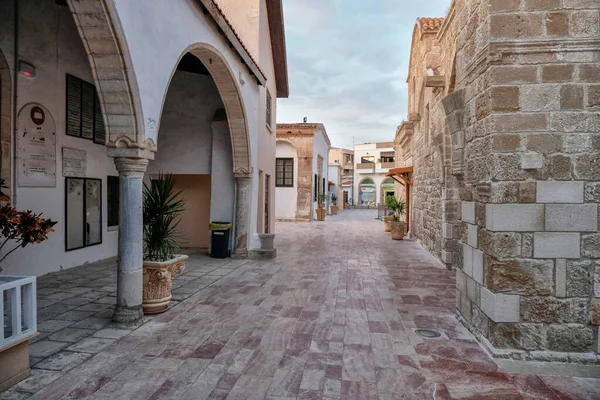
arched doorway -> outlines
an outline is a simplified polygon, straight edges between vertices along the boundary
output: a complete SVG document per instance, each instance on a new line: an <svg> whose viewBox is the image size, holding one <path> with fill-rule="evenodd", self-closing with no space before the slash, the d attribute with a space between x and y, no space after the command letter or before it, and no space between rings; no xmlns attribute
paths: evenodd
<svg viewBox="0 0 600 400"><path fill-rule="evenodd" d="M364 206L376 206L376 186L374 180L368 177L360 181L358 187L358 191L359 205Z"/></svg>
<svg viewBox="0 0 600 400"><path fill-rule="evenodd" d="M247 256L247 217L249 213L250 169L250 158L245 116L241 98L231 72L223 57L211 45L197 44L188 48L179 60L173 72L164 98L158 131L157 148L154 161L149 164L147 177L151 178L160 172L174 174L177 190L183 190L182 196L187 205L186 210L182 216L180 246L193 248L210 248L208 221L225 221L233 223L233 233L230 250L241 256Z"/></svg>
<svg viewBox="0 0 600 400"><path fill-rule="evenodd" d="M393 179L392 178L388 178L383 181L381 185L380 194L380 203L382 204L386 204L387 202L387 197L396 195L395 194L395 183Z"/></svg>

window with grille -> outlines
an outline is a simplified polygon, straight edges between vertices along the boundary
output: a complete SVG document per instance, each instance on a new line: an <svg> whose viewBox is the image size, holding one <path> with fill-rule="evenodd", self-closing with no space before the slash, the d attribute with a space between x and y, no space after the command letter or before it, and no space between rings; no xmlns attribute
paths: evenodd
<svg viewBox="0 0 600 400"><path fill-rule="evenodd" d="M293 172L294 167L293 158L276 158L276 187L294 187L293 182L294 170Z"/></svg>
<svg viewBox="0 0 600 400"><path fill-rule="evenodd" d="M106 141L106 132L98 95L95 86L71 75L67 74L66 77L66 135L92 140L96 143L104 145Z"/></svg>
<svg viewBox="0 0 600 400"><path fill-rule="evenodd" d="M272 100L271 95L268 89L267 88L266 99L266 123L270 128L272 125L272 108L271 110Z"/></svg>

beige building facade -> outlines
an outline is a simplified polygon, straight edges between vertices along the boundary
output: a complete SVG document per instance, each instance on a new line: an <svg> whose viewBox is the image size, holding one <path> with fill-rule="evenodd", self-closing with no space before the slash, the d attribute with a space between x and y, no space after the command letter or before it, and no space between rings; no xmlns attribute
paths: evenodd
<svg viewBox="0 0 600 400"><path fill-rule="evenodd" d="M341 208L346 206L351 203L354 181L354 151L349 149L332 147L329 154L329 163L339 165L340 169L339 173L340 175L340 192L338 198L338 206Z"/></svg>
<svg viewBox="0 0 600 400"><path fill-rule="evenodd" d="M408 118L396 132L396 167L410 183L410 234L457 273L457 308L465 323L497 357L598 363L600 312L600 240L598 212L600 200L600 26L599 3L594 1L533 1L454 0L445 18L421 18L414 29L408 78L409 96Z"/></svg>
<svg viewBox="0 0 600 400"><path fill-rule="evenodd" d="M309 221L317 219L316 211L318 207L318 200L320 193L329 196L328 162L331 143L328 137L325 127L322 123L293 123L289 124L277 124L276 142L276 174L275 178L276 194L276 219L282 221Z"/></svg>

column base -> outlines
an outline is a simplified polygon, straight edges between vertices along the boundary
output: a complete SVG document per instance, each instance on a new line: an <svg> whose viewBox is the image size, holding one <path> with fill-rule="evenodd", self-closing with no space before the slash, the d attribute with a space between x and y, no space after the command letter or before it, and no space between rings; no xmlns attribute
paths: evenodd
<svg viewBox="0 0 600 400"><path fill-rule="evenodd" d="M265 250L261 249L256 249L254 250L250 250L248 253L248 258L252 260L264 260L275 259L277 255L277 253L276 249L269 249Z"/></svg>
<svg viewBox="0 0 600 400"><path fill-rule="evenodd" d="M121 327L129 327L127 328L137 327L143 324L143 310L141 305L133 307L125 307L117 305L114 310L112 320L115 325Z"/></svg>
<svg viewBox="0 0 600 400"><path fill-rule="evenodd" d="M239 249L235 249L231 257L233 259L247 259L248 257L248 249L246 248L237 248Z"/></svg>

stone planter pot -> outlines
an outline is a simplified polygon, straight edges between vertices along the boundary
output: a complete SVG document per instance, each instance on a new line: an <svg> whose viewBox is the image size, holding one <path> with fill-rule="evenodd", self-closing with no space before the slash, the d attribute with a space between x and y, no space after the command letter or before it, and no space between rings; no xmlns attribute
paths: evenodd
<svg viewBox="0 0 600 400"><path fill-rule="evenodd" d="M145 314L157 314L166 311L171 298L172 281L175 276L182 272L185 268L185 262L189 257L186 255L178 255L174 258L163 262L144 260L143 265L143 300L142 307Z"/></svg>
<svg viewBox="0 0 600 400"><path fill-rule="evenodd" d="M384 216L383 219L384 224L384 228L385 232L391 232L391 227L390 222L392 221L392 217L388 216Z"/></svg>
<svg viewBox="0 0 600 400"><path fill-rule="evenodd" d="M259 234L259 237L261 245L261 249L264 250L270 250L274 249L274 242L275 234Z"/></svg>
<svg viewBox="0 0 600 400"><path fill-rule="evenodd" d="M398 222L390 221L391 231L393 240L403 240L404 238L406 223L402 221Z"/></svg>
<svg viewBox="0 0 600 400"><path fill-rule="evenodd" d="M325 219L326 214L326 210L324 209L318 209L316 210L317 216L317 220L320 221L324 221Z"/></svg>
<svg viewBox="0 0 600 400"><path fill-rule="evenodd" d="M331 208L331 214L333 215L337 215L338 213L338 206L336 205L332 205Z"/></svg>

